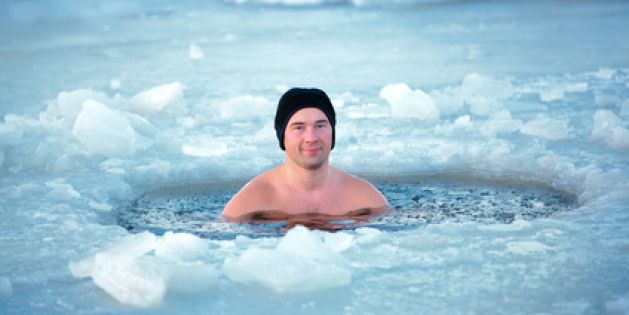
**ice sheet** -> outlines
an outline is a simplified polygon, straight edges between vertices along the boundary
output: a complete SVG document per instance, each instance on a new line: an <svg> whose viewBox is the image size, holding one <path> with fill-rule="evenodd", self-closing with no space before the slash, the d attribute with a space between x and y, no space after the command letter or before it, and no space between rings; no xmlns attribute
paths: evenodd
<svg viewBox="0 0 629 315"><path fill-rule="evenodd" d="M625 311L628 293L629 200L628 125L629 74L626 37L628 4L622 2L500 1L496 2L384 1L319 1L295 6L295 2L153 1L66 1L33 0L0 2L0 117L0 309L7 314L140 314L233 314L238 313L311 314L506 313L601 314ZM196 185L236 186L283 161L271 122L280 93L293 86L321 86L333 100L338 115L337 144L331 155L331 165L374 180L409 178L420 180L445 177L469 181L495 181L501 185L523 182L550 186L578 196L578 209L529 221L515 220L512 224L444 223L395 232L364 227L338 234L297 229L280 238L210 240L172 230L154 234L134 234L118 224L116 212L149 190ZM230 224L223 222L217 226L229 231Z"/></svg>

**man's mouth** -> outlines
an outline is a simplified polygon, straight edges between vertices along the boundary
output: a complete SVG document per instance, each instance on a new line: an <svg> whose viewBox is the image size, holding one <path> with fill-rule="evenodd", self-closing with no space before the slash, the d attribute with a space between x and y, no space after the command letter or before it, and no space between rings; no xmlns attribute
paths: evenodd
<svg viewBox="0 0 629 315"><path fill-rule="evenodd" d="M320 148L305 148L302 150L306 153L315 153L322 149Z"/></svg>

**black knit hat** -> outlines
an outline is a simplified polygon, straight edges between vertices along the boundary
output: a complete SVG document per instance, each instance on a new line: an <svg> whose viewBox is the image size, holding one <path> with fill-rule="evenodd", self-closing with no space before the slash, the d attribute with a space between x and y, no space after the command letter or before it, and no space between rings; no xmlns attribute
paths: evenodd
<svg viewBox="0 0 629 315"><path fill-rule="evenodd" d="M283 94L279 101L275 117L275 129L281 150L285 150L284 141L284 132L289 120L298 110L311 107L320 109L327 117L332 127L332 149L334 148L335 140L335 133L336 115L332 104L329 98L325 92L319 89L313 88L292 88Z"/></svg>

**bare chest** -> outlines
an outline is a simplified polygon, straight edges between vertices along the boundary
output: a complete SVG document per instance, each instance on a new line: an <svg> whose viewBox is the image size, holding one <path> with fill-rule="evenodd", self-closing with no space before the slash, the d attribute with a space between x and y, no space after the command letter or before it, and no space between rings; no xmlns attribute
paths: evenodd
<svg viewBox="0 0 629 315"><path fill-rule="evenodd" d="M342 189L329 189L315 192L294 191L288 190L279 192L275 201L277 208L287 212L295 214L310 213L317 213L333 215L338 215L343 214L350 210L351 206L349 205L347 196L344 195Z"/></svg>

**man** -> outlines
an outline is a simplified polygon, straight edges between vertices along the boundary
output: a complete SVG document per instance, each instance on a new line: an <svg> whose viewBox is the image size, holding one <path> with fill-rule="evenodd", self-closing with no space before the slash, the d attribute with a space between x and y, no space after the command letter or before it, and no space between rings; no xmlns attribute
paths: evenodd
<svg viewBox="0 0 629 315"><path fill-rule="evenodd" d="M355 214L378 213L388 209L388 203L384 196L367 181L350 175L329 165L329 154L334 147L335 137L336 114L329 98L324 92L318 89L302 88L292 88L280 98L275 117L275 128L280 147L285 153L284 163L256 177L246 184L225 206L223 216L232 221L245 221L258 218L286 218L307 215L345 216Z"/></svg>

